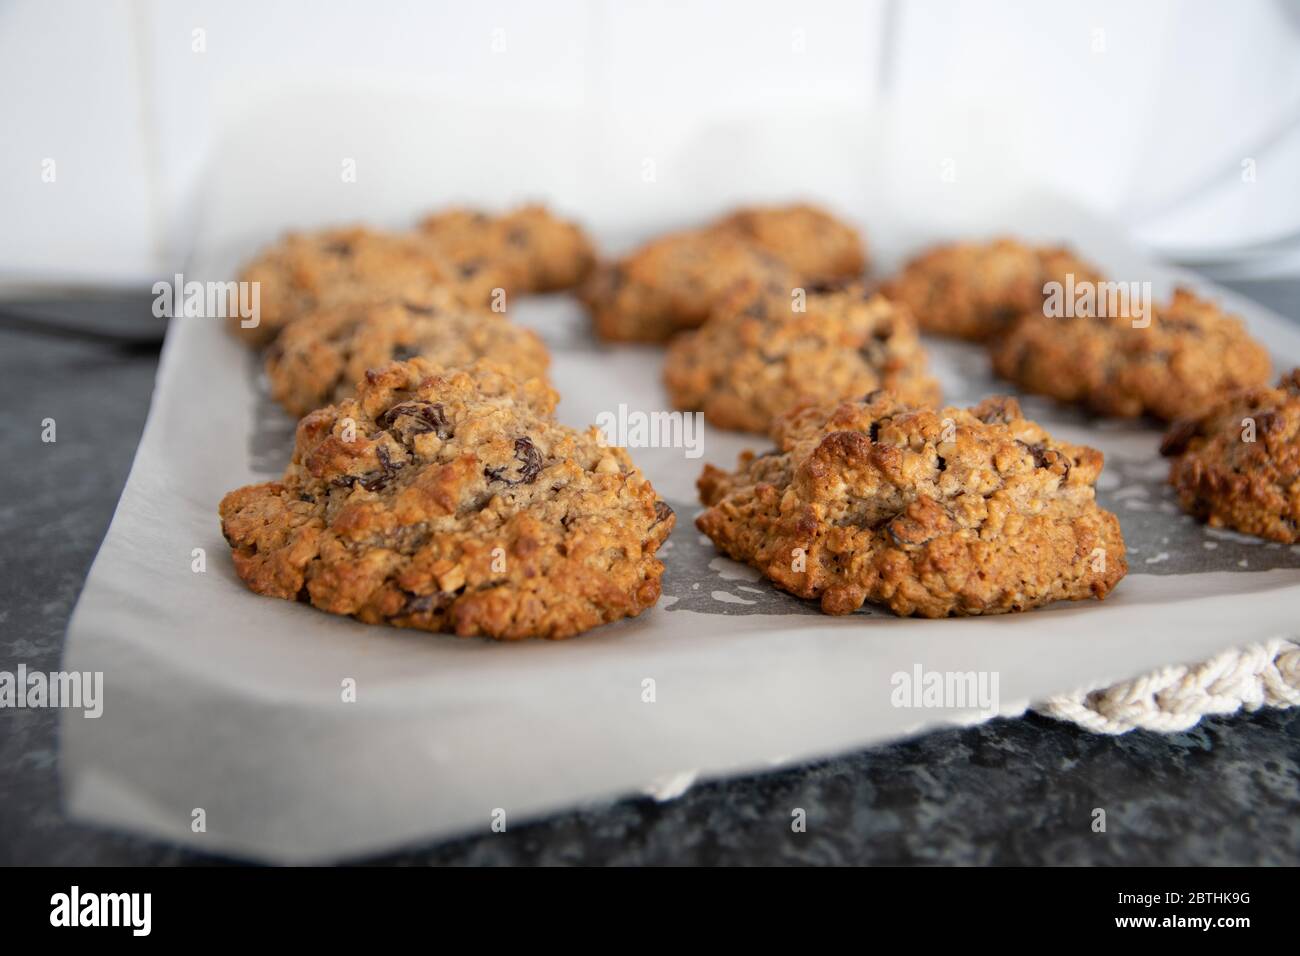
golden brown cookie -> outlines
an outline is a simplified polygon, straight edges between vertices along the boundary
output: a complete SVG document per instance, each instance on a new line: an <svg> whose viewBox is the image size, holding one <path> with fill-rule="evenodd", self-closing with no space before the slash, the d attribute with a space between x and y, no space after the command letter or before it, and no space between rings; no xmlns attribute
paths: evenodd
<svg viewBox="0 0 1300 956"><path fill-rule="evenodd" d="M735 235L754 243L782 260L808 284L830 283L861 278L866 269L867 257L863 241L857 231L823 209L807 204L794 204L786 206L755 207L740 209L726 216L711 227L714 232Z"/></svg>
<svg viewBox="0 0 1300 956"><path fill-rule="evenodd" d="M739 284L761 285L786 294L796 287L810 289L859 277L866 265L862 241L853 229L817 207L805 205L741 209L701 229L680 232L656 238L620 261L601 265L580 293L592 313L596 334L609 340L663 342L681 331L700 326L717 304Z"/></svg>
<svg viewBox="0 0 1300 956"><path fill-rule="evenodd" d="M250 346L266 346L290 322L312 309L346 302L383 300L408 291L438 283L452 289L468 303L490 305L495 290L508 288L508 277L488 264L472 263L455 264L439 251L429 239L417 233L388 232L359 227L346 227L311 233L291 233L258 254L243 270L239 281L259 283L260 318L255 327L243 328L239 316L230 316L230 329Z"/></svg>
<svg viewBox="0 0 1300 956"><path fill-rule="evenodd" d="M362 301L311 310L287 326L267 351L266 368L272 396L296 417L351 396L356 382L363 378L367 369L420 356L442 367L465 367L480 359L489 360L520 379L545 378L550 356L535 332L516 326L500 314L461 302L454 293L443 287L429 287L398 299L377 303Z"/></svg>
<svg viewBox="0 0 1300 956"><path fill-rule="evenodd" d="M934 246L910 261L899 273L880 286L883 294L908 306L925 332L974 340L994 338L1022 314L1039 309L1044 298L1043 287L1048 281L1064 282L1067 274L1073 274L1076 281L1097 281L1101 274L1063 247L1033 247L1006 237L986 242L963 242Z"/></svg>
<svg viewBox="0 0 1300 956"><path fill-rule="evenodd" d="M1024 419L1014 399L993 397L970 409L917 410L884 391L861 401L796 407L776 422L772 432L777 448L762 455L744 452L734 473L707 466L698 484L706 509L695 523L724 554L755 567L780 588L803 598L817 598L826 614L849 614L866 602L884 605L897 614L936 617L1021 611L1057 601L1105 597L1128 570L1118 519L1096 505L1094 487L1104 459L1098 450L1056 441L1035 423Z"/></svg>
<svg viewBox="0 0 1300 956"><path fill-rule="evenodd" d="M219 507L238 576L257 594L309 603L322 610L373 623L503 639L568 637L603 623L638 614L658 601L663 566L654 556L674 524L673 514L622 449L603 447L596 428L579 433L554 421L555 392L537 379L521 382L484 362L469 369L442 370L419 358L372 370L358 383L356 397L307 415L299 424L295 454L282 480L244 487L225 496Z"/></svg>
<svg viewBox="0 0 1300 956"><path fill-rule="evenodd" d="M1286 543L1300 543L1300 367L1284 375L1275 388L1254 385L1222 397L1200 415L1173 423L1162 444L1161 453L1172 458L1169 478L1185 511L1214 527L1230 527L1245 533Z"/></svg>
<svg viewBox="0 0 1300 956"><path fill-rule="evenodd" d="M921 405L937 405L941 394L936 380L930 376L913 319L905 308L855 286L828 293L807 293L799 298L746 287L729 296L702 327L675 338L668 348L664 379L675 408L703 412L709 422L722 428L766 432L775 418L800 400L838 401L888 387L905 402Z"/></svg>
<svg viewBox="0 0 1300 956"><path fill-rule="evenodd" d="M571 288L585 279L595 262L593 247L585 233L578 225L558 218L542 205L527 205L498 216L471 209L450 209L427 217L420 224L421 230L443 254L458 264L478 262L489 265L506 273L512 290L523 293L556 291Z"/></svg>
<svg viewBox="0 0 1300 956"><path fill-rule="evenodd" d="M995 371L1024 390L1083 405L1102 415L1120 417L1148 415L1167 420L1193 415L1220 396L1238 387L1266 384L1272 371L1268 351L1249 336L1241 320L1185 289L1178 289L1169 304L1152 307L1150 316L1119 315L1101 318L1084 315L1048 317L1041 309L1022 315L1003 338L989 344Z"/></svg>
<svg viewBox="0 0 1300 956"><path fill-rule="evenodd" d="M699 326L722 298L738 285L751 283L772 289L774 294L787 294L802 281L780 260L750 242L737 238L698 230L667 235L644 246L621 261L599 267L581 293L590 309L597 333L606 340L663 342L679 331Z"/></svg>

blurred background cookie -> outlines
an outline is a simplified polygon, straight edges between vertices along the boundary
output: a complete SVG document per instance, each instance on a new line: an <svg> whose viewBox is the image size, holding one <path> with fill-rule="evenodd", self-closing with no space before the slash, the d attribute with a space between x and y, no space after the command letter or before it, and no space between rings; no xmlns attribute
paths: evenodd
<svg viewBox="0 0 1300 956"><path fill-rule="evenodd" d="M1200 416L1175 422L1161 445L1161 453L1172 458L1169 479L1185 511L1215 527L1225 527L1283 543L1300 543L1300 367L1284 375L1275 387L1257 386L1237 391L1220 399Z"/></svg>
<svg viewBox="0 0 1300 956"><path fill-rule="evenodd" d="M1241 320L1186 289L1177 289L1169 303L1151 308L1149 314L1047 316L1041 308L1022 315L1004 337L989 343L995 372L1024 390L1081 405L1101 415L1132 418L1146 414L1166 421L1193 414L1220 396L1238 387L1265 384L1272 372L1268 351L1248 334Z"/></svg>
<svg viewBox="0 0 1300 956"><path fill-rule="evenodd" d="M445 210L428 216L420 222L419 228L443 254L456 263L482 262L506 274L511 290L524 293L557 291L574 287L587 276L596 261L591 241L577 224L560 219L542 205L526 205L500 215L493 215L480 210L459 208Z"/></svg>
<svg viewBox="0 0 1300 956"><path fill-rule="evenodd" d="M737 289L700 328L677 337L669 346L663 375L674 408L702 411L709 422L722 428L766 432L774 418L799 401L848 399L887 387L907 403L936 405L941 397L937 381L928 373L926 356L907 308L856 287L832 292L806 294L796 299L758 287Z"/></svg>
<svg viewBox="0 0 1300 956"><path fill-rule="evenodd" d="M228 326L240 339L253 346L267 345L291 322L318 306L330 306L344 302L383 299L409 286L422 287L435 284L446 286L467 302L488 306L494 290L508 285L508 275L485 262L453 263L431 240L417 233L391 232L358 226L307 233L291 233L259 253L242 271L239 281L259 284L260 314L255 325L245 328L239 315L231 315Z"/></svg>
<svg viewBox="0 0 1300 956"><path fill-rule="evenodd" d="M267 351L266 370L272 396L296 417L352 395L355 384L371 368L419 356L441 367L467 366L485 358L522 379L545 377L550 356L538 335L487 309L462 303L450 290L436 286L381 303L355 302L316 309L289 324Z"/></svg>
<svg viewBox="0 0 1300 956"><path fill-rule="evenodd" d="M908 306L925 332L980 341L999 334L1018 316L1039 307L1043 299L1043 285L1050 281L1063 282L1070 273L1078 280L1094 281L1100 277L1096 270L1063 247L1038 247L1005 237L985 242L959 242L931 247L907 263L899 273L881 285L881 293Z"/></svg>
<svg viewBox="0 0 1300 956"><path fill-rule="evenodd" d="M610 340L661 342L684 330L699 326L731 290L742 284L764 285L775 292L844 282L860 277L866 262L862 240L852 227L815 206L797 205L742 208L700 229L675 233L652 240L621 260L603 265L583 291L597 335Z"/></svg>

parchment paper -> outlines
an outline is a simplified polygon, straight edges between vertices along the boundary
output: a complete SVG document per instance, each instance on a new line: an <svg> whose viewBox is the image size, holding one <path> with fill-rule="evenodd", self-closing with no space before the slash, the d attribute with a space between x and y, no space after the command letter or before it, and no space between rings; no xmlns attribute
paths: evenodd
<svg viewBox="0 0 1300 956"><path fill-rule="evenodd" d="M209 851L277 862L326 862L489 827L500 810L508 825L567 806L639 792L675 794L692 779L777 767L986 716L973 709L895 708L890 677L899 671L996 672L1002 713L1017 714L1033 699L1126 678L1164 664L1196 661L1226 647L1300 632L1300 549L1204 528L1178 511L1156 450L1161 430L1150 423L1108 423L1028 397L1026 411L1063 438L1100 447L1108 456L1099 498L1121 518L1131 570L1109 599L985 619L900 620L875 609L836 619L769 587L750 570L720 557L694 527L694 481L705 461L730 466L742 447L766 447L765 439L706 429L703 459L688 460L681 449L634 449L632 455L678 512L678 526L665 547L664 599L651 612L568 641L503 644L368 626L248 592L233 573L215 512L222 494L238 485L278 475L288 458L294 424L267 399L256 360L224 332L218 319L172 320L149 419L126 489L70 626L65 668L105 672L103 717L63 716L61 762L67 807L76 818L140 831ZM621 403L646 412L669 407L660 383L661 349L602 345L591 338L579 305L563 296L518 301L513 317L541 332L553 352L561 421L580 427ZM1160 299L1179 276L1126 247L1117 231L1055 201L1035 196L1002 206L986 231L1067 240L1117 278L1151 280ZM949 403L966 404L1006 387L992 380L981 349L933 340L928 343ZM1300 333L1285 320L1202 281L1191 283L1239 311L1284 368L1300 362ZM226 218L294 225L302 196L267 210L265 185L237 175L220 191ZM862 216L883 273L908 249L955 233L882 216ZM200 242L188 278L228 278L252 246L217 229L221 241ZM631 222L624 233L598 232L603 247L620 247L652 230ZM195 547L206 553L206 572L191 570ZM341 700L344 680L355 680L356 702ZM655 702L643 701L644 680L655 681ZM206 830L191 825L201 807Z"/></svg>

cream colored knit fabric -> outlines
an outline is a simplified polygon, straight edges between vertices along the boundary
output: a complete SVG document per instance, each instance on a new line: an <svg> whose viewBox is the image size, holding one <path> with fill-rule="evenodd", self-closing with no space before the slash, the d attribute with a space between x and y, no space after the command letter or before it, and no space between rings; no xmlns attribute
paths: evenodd
<svg viewBox="0 0 1300 956"><path fill-rule="evenodd" d="M1279 639L1226 651L1202 663L1167 667L1100 690L1082 690L1053 697L1033 705L1032 709L1055 718L1075 723L1092 733L1121 734L1137 728L1163 732L1183 731L1195 725L1202 716L1271 707L1291 707L1300 704L1300 645Z"/></svg>

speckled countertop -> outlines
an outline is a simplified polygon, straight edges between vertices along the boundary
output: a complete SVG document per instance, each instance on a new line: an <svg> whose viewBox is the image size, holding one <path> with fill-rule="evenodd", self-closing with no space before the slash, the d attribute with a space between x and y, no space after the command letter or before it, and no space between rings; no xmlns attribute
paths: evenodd
<svg viewBox="0 0 1300 956"><path fill-rule="evenodd" d="M373 861L403 864L788 864L834 863L1007 864L1062 863L1197 864L1300 864L1300 710L1208 719L1189 733L1103 738L1036 716L932 733L915 740L779 772L700 785L670 803L634 799L573 810L535 823L404 852ZM126 343L34 331L27 319L0 313L0 430L6 494L0 516L0 670L58 668L68 619L126 478L146 414L158 358L146 297L113 305L63 305L45 312L128 338ZM0 864L169 864L220 862L137 838L70 823L58 804L56 712L0 709ZM1300 314L1300 283L1242 288L1284 314ZM58 442L41 443L41 421L50 416L58 422ZM1093 809L1106 809L1106 833L1092 832ZM806 811L806 832L791 830L794 810Z"/></svg>

